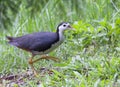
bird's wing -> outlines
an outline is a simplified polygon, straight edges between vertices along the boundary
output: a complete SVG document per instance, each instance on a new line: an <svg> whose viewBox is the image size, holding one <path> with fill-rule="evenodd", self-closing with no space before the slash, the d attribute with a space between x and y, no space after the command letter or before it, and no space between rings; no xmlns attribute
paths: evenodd
<svg viewBox="0 0 120 87"><path fill-rule="evenodd" d="M38 32L40 33L35 33L26 35L21 37L16 38L13 40L12 40L11 44L20 48L30 51L43 51L51 47L52 44L58 41L57 34L55 33L48 32L50 33L46 32Z"/></svg>
<svg viewBox="0 0 120 87"><path fill-rule="evenodd" d="M54 42L53 40L42 40L41 38L41 41L35 42L35 43L31 45L29 49L32 51L40 51L38 52L43 51L44 51L50 48L51 46Z"/></svg>

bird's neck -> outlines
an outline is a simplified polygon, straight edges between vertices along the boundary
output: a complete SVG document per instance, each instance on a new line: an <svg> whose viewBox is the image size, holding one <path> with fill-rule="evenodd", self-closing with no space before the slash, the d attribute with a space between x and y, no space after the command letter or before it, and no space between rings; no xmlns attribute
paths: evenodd
<svg viewBox="0 0 120 87"><path fill-rule="evenodd" d="M57 30L57 32L56 32L58 35L59 36L59 40L62 41L64 40L64 31Z"/></svg>

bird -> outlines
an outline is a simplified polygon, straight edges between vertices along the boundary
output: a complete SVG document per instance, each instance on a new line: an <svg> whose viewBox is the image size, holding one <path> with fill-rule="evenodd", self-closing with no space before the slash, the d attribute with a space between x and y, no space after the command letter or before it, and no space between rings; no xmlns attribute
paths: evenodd
<svg viewBox="0 0 120 87"><path fill-rule="evenodd" d="M59 61L59 59L55 57L51 56L48 56L46 55L55 49L63 43L65 38L64 37L64 31L67 30L74 30L71 26L69 22L61 22L57 27L56 32L36 32L29 34L24 35L22 36L16 37L6 36L7 40L8 38L8 43L11 45L15 46L23 50L30 52L32 55L28 60L28 62L31 67L31 70L32 68L34 74L37 75L37 72L34 67L33 64L34 63L42 59L50 59L55 61ZM41 55L41 57L35 60L32 59L37 55Z"/></svg>

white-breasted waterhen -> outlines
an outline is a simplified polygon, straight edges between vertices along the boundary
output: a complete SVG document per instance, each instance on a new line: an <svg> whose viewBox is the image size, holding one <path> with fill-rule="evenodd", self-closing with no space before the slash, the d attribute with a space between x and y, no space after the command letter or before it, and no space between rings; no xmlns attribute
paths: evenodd
<svg viewBox="0 0 120 87"><path fill-rule="evenodd" d="M72 30L72 28L69 23L65 22L63 22L59 24L57 28L56 32L38 32L30 34L29 34L22 36L18 37L14 37L6 36L9 41L9 45L10 44L17 47L27 51L31 53L32 55L31 59L30 57L29 60L29 64L30 64L32 69L35 75L36 74L37 74L33 66L33 63L37 62L38 60L45 59L50 59L56 61L59 59L54 57L49 56L45 56L45 54L47 54L53 50L57 47L64 41L64 37L63 32L66 30ZM42 57L38 59L34 60L33 61L33 57L36 55L42 55Z"/></svg>

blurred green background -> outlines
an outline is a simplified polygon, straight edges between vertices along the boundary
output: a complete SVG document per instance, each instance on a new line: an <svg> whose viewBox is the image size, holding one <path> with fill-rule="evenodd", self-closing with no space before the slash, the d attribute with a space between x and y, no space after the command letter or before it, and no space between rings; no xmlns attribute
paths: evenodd
<svg viewBox="0 0 120 87"><path fill-rule="evenodd" d="M31 18L34 20L36 17L40 19L39 20L45 21L45 23L47 23L51 22L51 25L55 20L56 22L63 21L71 21L69 22L77 21L81 20L91 22L91 23L96 20L98 20L98 21L106 17L107 20L110 21L114 21L110 18L114 17L116 17L115 18L120 16L119 12L120 4L119 5L120 1L118 0L102 0L104 1L98 0L58 0L38 0L1 0L0 3L0 21L1 27L0 29L8 29L12 26L15 21L17 17L21 19L22 18L27 18L26 20L30 18ZM117 12L119 13L116 13Z"/></svg>
<svg viewBox="0 0 120 87"><path fill-rule="evenodd" d="M18 76L20 72L26 72L29 67L27 60L30 56L30 54L26 52L9 45L8 45L5 35L14 36L14 37L23 35L34 32L45 31L51 31L55 32L58 24L63 21L70 22L73 27L74 27L76 31L71 31L65 32L66 39L64 43L58 48L54 51L50 53L50 55L58 57L62 60L59 64L52 61L48 61L44 60L39 62L35 64L36 69L40 72L40 68L44 67L48 69L52 69L54 73L52 76L46 73L44 77L34 78L30 79L29 77L24 79L24 83L27 84L20 85L16 83L16 87L20 86L21 87L25 86L30 87L36 87L39 80L43 87L119 87L120 83L120 0L0 0L0 58L0 77L9 75L13 75L18 74ZM5 84L11 84L2 82Z"/></svg>

